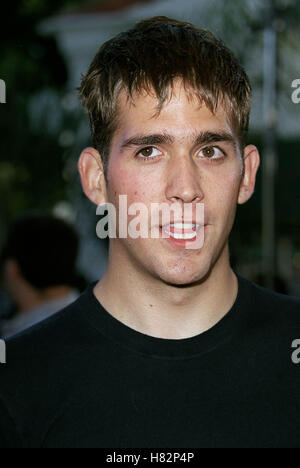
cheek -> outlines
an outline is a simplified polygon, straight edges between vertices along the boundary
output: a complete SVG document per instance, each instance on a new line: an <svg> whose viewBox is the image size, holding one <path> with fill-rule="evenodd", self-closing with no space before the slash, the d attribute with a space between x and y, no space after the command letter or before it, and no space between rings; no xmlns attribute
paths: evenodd
<svg viewBox="0 0 300 468"><path fill-rule="evenodd" d="M153 196L153 186L145 183L145 179L140 172L132 168L125 168L124 165L114 162L110 168L108 188L108 197L111 202L118 204L118 199L119 195L127 195L127 200L128 206L133 203L145 203L147 206Z"/></svg>
<svg viewBox="0 0 300 468"><path fill-rule="evenodd" d="M208 200L214 201L217 205L216 208L223 208L237 204L237 200L239 192L240 180L240 174L239 170L235 169L225 174L220 174L220 177L216 177L212 179L209 188L209 193Z"/></svg>

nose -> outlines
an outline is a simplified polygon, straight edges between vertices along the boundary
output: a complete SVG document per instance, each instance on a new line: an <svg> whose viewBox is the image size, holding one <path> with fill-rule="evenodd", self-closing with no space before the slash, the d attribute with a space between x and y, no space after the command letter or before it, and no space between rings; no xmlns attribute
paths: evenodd
<svg viewBox="0 0 300 468"><path fill-rule="evenodd" d="M187 203L200 202L204 196L200 185L201 179L199 172L197 171L194 163L188 155L178 155L171 163L168 168L166 191L166 198L172 202Z"/></svg>

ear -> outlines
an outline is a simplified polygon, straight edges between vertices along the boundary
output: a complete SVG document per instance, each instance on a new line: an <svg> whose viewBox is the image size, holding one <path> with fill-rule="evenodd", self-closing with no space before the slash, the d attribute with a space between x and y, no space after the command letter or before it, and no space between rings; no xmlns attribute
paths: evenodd
<svg viewBox="0 0 300 468"><path fill-rule="evenodd" d="M248 145L244 151L244 169L243 174L240 185L238 201L238 204L244 204L250 199L254 192L257 172L260 165L260 158L258 150L254 145Z"/></svg>
<svg viewBox="0 0 300 468"><path fill-rule="evenodd" d="M7 282L11 282L13 283L23 276L20 270L20 268L16 260L8 258L4 264L4 269L3 267L4 273L4 280Z"/></svg>
<svg viewBox="0 0 300 468"><path fill-rule="evenodd" d="M98 206L107 202L106 182L104 176L103 165L101 157L98 151L95 148L89 147L83 150L80 156L78 163L78 168L81 180L82 187L85 194L92 202Z"/></svg>

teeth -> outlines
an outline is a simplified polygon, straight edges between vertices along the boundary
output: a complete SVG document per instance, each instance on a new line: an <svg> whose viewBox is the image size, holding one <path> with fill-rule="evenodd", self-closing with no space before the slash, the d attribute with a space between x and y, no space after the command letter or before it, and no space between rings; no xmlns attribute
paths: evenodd
<svg viewBox="0 0 300 468"><path fill-rule="evenodd" d="M163 231L170 237L172 237L176 239L185 240L189 240L194 239L197 235L197 233L201 227L201 225L200 224L188 223L176 223L172 224L166 225L162 227ZM171 228L176 230L180 232L170 232L169 229ZM190 231L188 232L183 232L185 231Z"/></svg>
<svg viewBox="0 0 300 468"><path fill-rule="evenodd" d="M190 233L177 233L177 234L170 232L165 229L164 228L164 232L170 236L176 239L180 239L189 240L195 238L197 234L196 232Z"/></svg>
<svg viewBox="0 0 300 468"><path fill-rule="evenodd" d="M197 224L186 223L184 224L180 223L176 223L174 224L170 224L170 226L175 228L176 229L191 229L197 226L195 225Z"/></svg>
<svg viewBox="0 0 300 468"><path fill-rule="evenodd" d="M196 238L196 232L192 233L180 234L169 233L170 236L176 239L182 239L186 240L193 239L195 236Z"/></svg>

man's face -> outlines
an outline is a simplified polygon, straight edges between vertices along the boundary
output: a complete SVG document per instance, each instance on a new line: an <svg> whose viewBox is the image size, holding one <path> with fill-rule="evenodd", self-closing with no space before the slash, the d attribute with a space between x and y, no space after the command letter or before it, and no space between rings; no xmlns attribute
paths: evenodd
<svg viewBox="0 0 300 468"><path fill-rule="evenodd" d="M199 281L207 275L217 262L225 262L228 244L228 238L234 222L236 211L243 166L237 140L229 124L227 115L221 106L215 115L204 105L200 106L198 99L189 97L180 83L176 83L171 100L165 103L159 115L154 116L157 110L158 99L154 96L145 93L136 95L133 106L126 98L125 93L121 94L120 99L118 128L112 139L108 168L107 201L114 204L117 210L117 221L119 210L119 195L127 195L128 207L133 203L142 202L148 209L149 238L123 238L111 239L111 248L115 259L119 262L131 263L135 268L171 284L182 285ZM204 244L200 249L185 249L163 238L151 238L150 229L153 224L151 217L151 203L166 203L170 206L176 202L189 204L195 217L197 203L204 204L205 221ZM128 223L132 217L128 216Z"/></svg>

